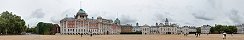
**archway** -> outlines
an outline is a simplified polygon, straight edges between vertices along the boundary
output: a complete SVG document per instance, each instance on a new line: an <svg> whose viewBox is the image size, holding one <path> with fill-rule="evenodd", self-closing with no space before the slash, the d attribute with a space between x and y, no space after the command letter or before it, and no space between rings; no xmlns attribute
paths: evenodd
<svg viewBox="0 0 244 40"><path fill-rule="evenodd" d="M170 32L166 32L166 34L173 34Z"/></svg>

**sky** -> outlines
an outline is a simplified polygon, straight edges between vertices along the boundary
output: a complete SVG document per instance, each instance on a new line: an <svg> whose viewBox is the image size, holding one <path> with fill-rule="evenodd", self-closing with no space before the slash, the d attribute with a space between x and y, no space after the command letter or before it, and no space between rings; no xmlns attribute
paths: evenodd
<svg viewBox="0 0 244 40"><path fill-rule="evenodd" d="M146 24L151 25L155 25L155 23L163 23L167 17L171 23L175 23L181 26L185 26L186 25L191 26L212 25L217 24L230 25L234 25L243 24L244 22L244 0L0 0L0 12L9 11L14 13L12 14L15 14L20 16L26 21L26 25L30 25L31 27L35 26L38 22L43 22L59 24L60 20L66 17L73 17L78 11L81 8L87 12L88 16L88 18L96 17L100 16L104 18L114 20L118 17L121 21L121 24L133 24L139 23L139 25L144 25Z"/></svg>

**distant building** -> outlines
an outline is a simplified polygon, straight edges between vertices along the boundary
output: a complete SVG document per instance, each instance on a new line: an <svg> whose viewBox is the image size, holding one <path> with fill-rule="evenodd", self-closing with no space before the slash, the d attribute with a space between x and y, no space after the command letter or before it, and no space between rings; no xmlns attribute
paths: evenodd
<svg viewBox="0 0 244 40"><path fill-rule="evenodd" d="M182 34L189 34L189 26L183 26L181 29Z"/></svg>
<svg viewBox="0 0 244 40"><path fill-rule="evenodd" d="M134 30L132 30L133 28L131 24L127 24L125 25L121 25L121 33L130 33Z"/></svg>
<svg viewBox="0 0 244 40"><path fill-rule="evenodd" d="M195 26L184 26L182 27L178 27L177 30L177 34L187 34L196 33L196 31L197 31Z"/></svg>
<svg viewBox="0 0 244 40"><path fill-rule="evenodd" d="M201 33L205 34L209 34L210 32L210 30L211 26L209 25L204 25L202 26L201 27Z"/></svg>
<svg viewBox="0 0 244 40"><path fill-rule="evenodd" d="M150 26L150 34L159 34L159 26Z"/></svg>
<svg viewBox="0 0 244 40"><path fill-rule="evenodd" d="M133 32L141 32L140 26L141 27L140 25L139 27L139 23L136 23L136 26L133 26L133 30L132 28Z"/></svg>
<svg viewBox="0 0 244 40"><path fill-rule="evenodd" d="M141 31L143 35L148 34L150 34L150 26L145 24L145 26L144 24L141 28L140 26L141 30Z"/></svg>
<svg viewBox="0 0 244 40"><path fill-rule="evenodd" d="M178 27L180 27L176 24L173 24L169 23L167 17L166 20L164 24L162 23L158 24L157 22L156 25L157 26L152 26L146 25L146 24L141 27L141 30L142 34L177 34L178 32Z"/></svg>
<svg viewBox="0 0 244 40"><path fill-rule="evenodd" d="M53 24L53 28L51 30L51 34L61 33L60 32L60 26L57 24Z"/></svg>
<svg viewBox="0 0 244 40"><path fill-rule="evenodd" d="M179 27L177 24L173 24L169 23L168 19L166 17L166 20L164 24L161 23L157 26L159 26L159 33L162 34L177 34L177 27Z"/></svg>
<svg viewBox="0 0 244 40"><path fill-rule="evenodd" d="M104 19L101 17L100 16L95 19L93 17L91 18L87 18L88 15L86 13L83 9L80 9L74 17L75 18L71 17L67 17L61 20L60 23L60 33L63 34L118 34L120 33L120 29L119 25L120 23L118 18L116 19L114 23L113 22L112 20L108 19Z"/></svg>
<svg viewBox="0 0 244 40"><path fill-rule="evenodd" d="M193 33L197 32L197 28L194 26L190 26L188 31L190 32L188 33Z"/></svg>
<svg viewBox="0 0 244 40"><path fill-rule="evenodd" d="M240 24L242 25L238 25L236 26L237 30L237 33L244 34L244 24Z"/></svg>

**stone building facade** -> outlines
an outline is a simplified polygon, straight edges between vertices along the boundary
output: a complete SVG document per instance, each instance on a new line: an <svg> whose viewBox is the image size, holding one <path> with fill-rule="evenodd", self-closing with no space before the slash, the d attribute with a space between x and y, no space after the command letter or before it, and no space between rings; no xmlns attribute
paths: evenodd
<svg viewBox="0 0 244 40"><path fill-rule="evenodd" d="M120 25L119 25L120 23L118 17L115 21L114 23L112 20L108 19L104 19L101 17L100 16L95 19L93 17L91 18L86 17L88 16L84 10L82 9L80 9L74 17L75 18L71 17L67 17L61 20L60 23L60 33L63 34L119 34L121 29L120 30Z"/></svg>
<svg viewBox="0 0 244 40"><path fill-rule="evenodd" d="M166 20L164 24L162 23L158 24L157 22L156 25L157 26L152 26L146 25L146 24L141 27L141 30L142 34L177 34L178 30L177 30L179 26L177 24L173 24L169 23L167 17Z"/></svg>
<svg viewBox="0 0 244 40"><path fill-rule="evenodd" d="M237 33L242 34L244 34L244 24L240 24L242 25L238 25L236 26L237 30Z"/></svg>
<svg viewBox="0 0 244 40"><path fill-rule="evenodd" d="M202 26L201 27L201 33L205 34L209 34L210 32L210 30L211 26L209 25L204 25Z"/></svg>
<svg viewBox="0 0 244 40"><path fill-rule="evenodd" d="M121 33L129 33L133 32L133 28L132 25L128 24L124 25L121 25Z"/></svg>

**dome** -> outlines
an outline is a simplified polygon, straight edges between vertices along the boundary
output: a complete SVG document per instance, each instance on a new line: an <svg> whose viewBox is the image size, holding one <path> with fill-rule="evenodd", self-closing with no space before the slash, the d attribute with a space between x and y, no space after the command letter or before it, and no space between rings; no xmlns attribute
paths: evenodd
<svg viewBox="0 0 244 40"><path fill-rule="evenodd" d="M80 9L75 16L75 18L86 18L88 16L83 9Z"/></svg>
<svg viewBox="0 0 244 40"><path fill-rule="evenodd" d="M116 20L115 19L114 23L120 24L120 21L117 17Z"/></svg>
<svg viewBox="0 0 244 40"><path fill-rule="evenodd" d="M102 17L100 16L98 16L97 19L102 19Z"/></svg>
<svg viewBox="0 0 244 40"><path fill-rule="evenodd" d="M87 13L82 9L81 9L77 12L80 13Z"/></svg>
<svg viewBox="0 0 244 40"><path fill-rule="evenodd" d="M87 16L86 12L82 9L80 9L77 14L78 15Z"/></svg>

